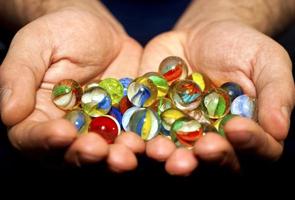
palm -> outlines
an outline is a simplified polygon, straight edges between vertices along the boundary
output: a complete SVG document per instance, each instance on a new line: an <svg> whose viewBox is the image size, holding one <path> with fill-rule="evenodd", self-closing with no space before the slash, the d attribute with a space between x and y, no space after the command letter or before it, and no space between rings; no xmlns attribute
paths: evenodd
<svg viewBox="0 0 295 200"><path fill-rule="evenodd" d="M220 23L218 24L211 24L205 27L200 31L192 36L189 40L192 42L187 45L188 58L191 58L191 65L195 66L195 70L199 70L208 76L216 85L220 85L225 82L232 81L240 84L247 93L252 96L256 96L256 92L254 80L262 68L258 68L261 66L256 66L258 60L262 58L263 51L270 42L272 48L276 48L275 43L272 44L271 39L267 37L255 30L241 24L229 23Z"/></svg>
<svg viewBox="0 0 295 200"><path fill-rule="evenodd" d="M227 81L231 81L239 83L246 91L252 95L255 95L255 88L254 83L250 80L253 78L251 73L254 69L254 63L261 47L261 43L267 38L261 34L251 29L234 25L231 27L227 24L221 24L219 25L213 24L205 27L201 30L192 34L184 34L178 31L169 32L157 37L147 46L143 59L143 68L145 71L150 70L157 70L157 64L151 65L155 67L153 69L145 67L152 62L159 62L168 55L177 55L185 59L188 63L190 67L190 71L198 71L206 75L217 85L219 85ZM155 57L155 61L151 61L150 57Z"/></svg>
<svg viewBox="0 0 295 200"><path fill-rule="evenodd" d="M217 160L221 163L225 163L231 165L234 169L238 168L238 163L232 148L241 149L252 152L271 159L277 159L282 152L282 145L278 141L283 140L288 132L288 120L281 114L281 108L278 102L283 102L282 97L275 93L275 88L292 88L292 82L288 81L284 82L279 82L283 85L278 85L278 79L285 77L292 81L290 70L290 60L284 50L276 43L266 36L249 27L242 24L231 22L216 22L195 30L178 30L162 34L151 41L147 46L144 52L141 67L143 73L147 71L156 71L161 60L168 56L174 55L182 57L188 62L191 71L198 71L206 75L218 86L225 82L230 81L240 84L246 93L257 98L258 114L259 125L250 120L239 118L231 120L225 128L229 142L215 135L208 135L198 141L195 146L195 152L198 157L204 160L213 161ZM152 150L152 148L160 148L165 143L158 138L158 141L154 141L147 145L147 152L149 156L159 160L167 160L166 168L169 172L184 174L190 172L197 164L194 160L192 153L181 150L171 151L166 151L164 155ZM276 96L275 101L270 100L269 94ZM292 93L287 98L292 106Z"/></svg>
<svg viewBox="0 0 295 200"><path fill-rule="evenodd" d="M37 90L36 98L36 102L34 110L27 120L44 121L61 118L65 113L54 105L51 99L51 92L54 85L61 80L66 79L72 79L77 81L82 85L107 77L113 77L117 78L124 77L134 77L137 73L137 69L135 66L128 71L123 72L115 69L125 66L120 66L117 64L126 64L119 60L117 55L113 58L109 64L107 61L104 67L101 63L99 56L91 56L94 55L99 55L99 46L91 41L84 41L85 47L92 45L91 51L87 48L81 48L73 54L66 54L61 58L57 58L59 55L52 55L52 58L59 60L48 67L40 86ZM119 54L126 54L129 52L124 52L126 46L133 52L140 50L137 48L132 49L132 41L127 41L118 53ZM66 49L57 49L56 52L71 52L68 48L69 44L63 43ZM137 63L139 58L133 57L134 61L130 61L129 66ZM70 44L76 46L80 46L78 41L76 44ZM80 55L81 59L78 59Z"/></svg>
<svg viewBox="0 0 295 200"><path fill-rule="evenodd" d="M10 102L12 106L8 108L4 118L7 124L13 125L8 134L14 146L25 151L32 151L55 148L62 148L69 147L65 156L67 161L78 164L83 163L96 162L108 155L109 148L104 140L96 134L90 134L76 139L76 131L70 123L62 119L64 113L54 105L51 99L51 92L54 84L63 79L74 79L83 85L106 77L136 77L141 51L141 47L118 27L107 20L86 12L68 9L41 17L25 27L17 34L13 41L4 65L9 66L11 61L10 56L18 57L17 61L22 67L23 79L18 81L27 83L24 89L31 93L28 97L24 99L24 104L20 103L18 98L14 102ZM113 148L110 148L109 162L112 168L124 170L124 168L136 167L136 161L132 151L117 143ZM127 165L119 160L130 160ZM21 49L24 54L14 55L16 51L21 53ZM17 73L17 69L9 68L14 70L13 77ZM142 144L140 140L135 146L139 143L142 152ZM12 109L15 115L11 115ZM123 68L125 70L117 70Z"/></svg>
<svg viewBox="0 0 295 200"><path fill-rule="evenodd" d="M90 31L86 31L76 35L72 33L73 26L67 27L66 26L49 28L53 23L52 19L48 25L51 36L55 33L57 37L61 30L63 30L62 38L51 38L54 43L52 45L57 47L52 51L53 53L49 59L51 61L46 71L43 79L37 91L35 110L30 117L33 120L38 120L42 119L47 120L60 118L65 113L53 105L51 98L51 91L54 85L61 80L66 79L72 79L77 81L82 85L98 80L105 77L114 77L116 78L128 76L134 77L137 73L137 69L135 65L139 62L139 57L135 57L129 58L128 63L130 67L129 71L123 71L117 70L127 64L122 56L128 56L130 51L135 55L140 53L140 49L133 40L124 35L111 35L117 44L101 44L102 36L98 34L101 31L97 28ZM77 25L81 29L86 29L89 25L82 23ZM101 45L108 45L105 50L101 50ZM50 35L44 37L50 38ZM71 38L71 40L67 40L66 38Z"/></svg>

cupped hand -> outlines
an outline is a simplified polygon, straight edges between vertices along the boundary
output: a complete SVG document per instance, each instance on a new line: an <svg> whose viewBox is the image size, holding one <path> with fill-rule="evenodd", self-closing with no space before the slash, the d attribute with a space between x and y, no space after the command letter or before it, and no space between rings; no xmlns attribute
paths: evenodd
<svg viewBox="0 0 295 200"><path fill-rule="evenodd" d="M147 45L144 51L140 70L141 74L150 71L157 71L159 63L166 57L173 55L184 58L190 66L190 71L197 71L206 75L218 86L225 82L231 81L240 84L246 94L257 98L258 122L246 118L236 117L229 121L225 126L226 138L210 133L198 140L191 151L182 148L176 149L172 142L160 136L147 143L146 150L148 156L160 161L166 161L166 170L171 174L185 175L190 173L197 167L200 160L230 167L234 170L239 170L240 166L236 151L248 153L252 155L271 160L277 160L282 153L284 140L288 133L290 122L290 115L295 103L295 96L294 81L292 75L292 65L288 54L280 45L270 38L252 28L237 21L224 20L201 24L193 28L177 29L158 36Z"/></svg>
<svg viewBox="0 0 295 200"><path fill-rule="evenodd" d="M51 100L51 91L55 83L63 79L74 79L83 85L89 82L107 77L136 77L142 49L140 45L129 37L115 20L109 14L104 12L92 13L85 10L69 7L46 15L35 20L24 27L16 34L12 42L8 53L0 69L1 95L1 114L2 120L9 128L9 139L14 146L22 151L29 152L40 152L62 148L66 148L65 160L78 165L97 162L106 158L111 170L122 171L134 169L137 165L135 153L144 152L144 143L136 134L123 134L116 140L115 144L108 145L103 138L93 132L78 138L73 124L61 118L66 113L55 107Z"/></svg>

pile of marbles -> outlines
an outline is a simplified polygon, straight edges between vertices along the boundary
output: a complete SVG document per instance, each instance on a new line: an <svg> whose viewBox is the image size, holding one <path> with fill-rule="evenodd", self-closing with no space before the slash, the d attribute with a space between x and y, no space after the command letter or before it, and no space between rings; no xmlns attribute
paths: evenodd
<svg viewBox="0 0 295 200"><path fill-rule="evenodd" d="M254 119L255 117L255 99L244 94L242 89L238 84L231 82L227 82L217 88L208 78L200 73L194 72L188 76L188 67L184 60L175 56L169 56L160 63L158 72L149 72L135 79L126 77L119 80L114 78L110 78L87 84L82 88L76 81L68 79L61 81L54 86L52 93L52 99L55 105L66 112L65 118L75 125L79 134L86 134L89 132L94 132L101 135L108 143L113 143L115 139L122 131L137 133L143 140L148 141L160 134L166 136L172 140L177 146L192 147L197 140L208 132L214 132L225 137L223 127L228 120L237 115Z"/></svg>

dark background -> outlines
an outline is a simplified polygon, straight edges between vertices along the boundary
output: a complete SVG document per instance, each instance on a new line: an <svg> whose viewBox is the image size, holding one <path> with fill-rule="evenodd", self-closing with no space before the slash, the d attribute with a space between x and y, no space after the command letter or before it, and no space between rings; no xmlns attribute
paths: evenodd
<svg viewBox="0 0 295 200"><path fill-rule="evenodd" d="M6 128L0 123L0 177L8 177L12 180L25 181L29 179L46 180L50 179L71 178L85 178L95 180L128 180L136 180L143 177L148 179L162 176L163 180L176 181L180 180L186 183L201 180L201 178L214 177L281 177L289 178L295 175L294 168L295 170L295 146L294 127L295 117L293 111L289 135L285 143L285 149L283 155L279 161L274 163L270 163L262 160L255 160L242 156L242 170L241 174L233 174L229 171L212 166L202 165L192 176L185 178L170 177L165 173L163 164L152 161L143 156L139 160L139 168L135 171L120 175L114 174L108 171L105 163L99 163L98 165L88 166L79 169L69 167L62 163L61 152L56 152L56 154L50 155L41 160L33 160L23 156L9 145L7 138ZM129 34L143 44L159 33L167 31L171 29L176 21L183 12L190 1L188 0L157 0L126 0L122 1L118 0L103 0L106 5L125 27ZM291 26L286 31L275 38L278 42L286 48L290 55L293 63L295 60L295 26ZM0 28L0 60L4 58L6 52L13 34L6 30ZM123 177L123 179L118 179L118 177Z"/></svg>

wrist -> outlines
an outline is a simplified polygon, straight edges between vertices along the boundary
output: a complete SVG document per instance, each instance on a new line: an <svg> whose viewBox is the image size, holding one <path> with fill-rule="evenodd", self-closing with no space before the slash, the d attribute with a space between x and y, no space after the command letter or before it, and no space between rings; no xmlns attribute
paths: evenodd
<svg viewBox="0 0 295 200"><path fill-rule="evenodd" d="M22 26L44 15L64 9L69 8L76 8L91 12L97 12L101 9L102 9L99 5L97 0L82 0L84 1L78 0L15 0L15 4L17 8L17 12L16 14Z"/></svg>
<svg viewBox="0 0 295 200"><path fill-rule="evenodd" d="M11 1L4 0L0 0L0 22L5 26L13 30L16 30L30 22L44 15L66 9L78 9L98 16L105 19L109 22L115 27L121 31L124 29L120 25L112 16L102 4L97 0L9 0Z"/></svg>
<svg viewBox="0 0 295 200"><path fill-rule="evenodd" d="M270 1L266 0L254 0L256 1L241 0L237 1L233 0L222 0L224 1L216 0L200 0L194 1L192 3L185 13L174 28L179 30L197 28L203 24L206 24L218 21L236 21L250 26L264 33L271 35L276 33L280 31L289 23L295 18L295 0L283 0L285 1L277 0Z"/></svg>

